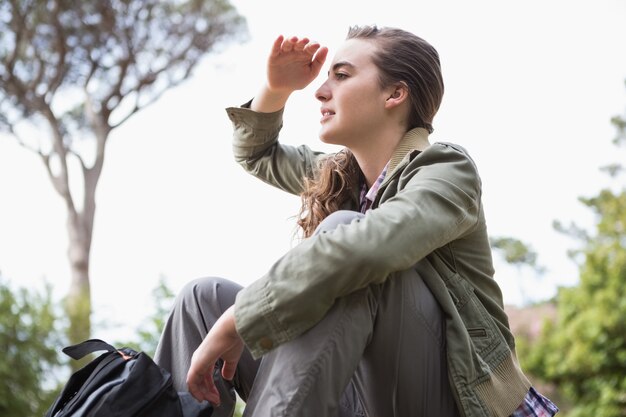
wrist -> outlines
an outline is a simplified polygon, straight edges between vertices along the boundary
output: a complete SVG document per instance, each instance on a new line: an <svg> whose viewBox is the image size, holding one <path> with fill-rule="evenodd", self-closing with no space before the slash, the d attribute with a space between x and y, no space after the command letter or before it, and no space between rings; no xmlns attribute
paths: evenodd
<svg viewBox="0 0 626 417"><path fill-rule="evenodd" d="M231 337L239 337L239 335L236 328L236 324L234 310L235 306L233 304L223 313L219 320L223 322L223 326L226 331L226 334Z"/></svg>
<svg viewBox="0 0 626 417"><path fill-rule="evenodd" d="M280 110L284 108L287 101L292 92L293 91L287 90L283 91L270 88L266 83L254 98L250 106L251 110L264 113L272 113Z"/></svg>

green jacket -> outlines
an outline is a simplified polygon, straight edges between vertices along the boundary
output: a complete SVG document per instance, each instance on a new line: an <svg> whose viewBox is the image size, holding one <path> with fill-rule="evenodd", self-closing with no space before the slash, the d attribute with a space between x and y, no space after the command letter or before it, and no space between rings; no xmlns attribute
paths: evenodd
<svg viewBox="0 0 626 417"><path fill-rule="evenodd" d="M447 143L435 143L420 151L415 148L429 136L427 130L418 128L407 133L392 156L386 177L380 187L374 204L361 221L337 228L332 234L321 234L304 240L278 260L265 275L241 291L236 297L235 312L237 330L254 356L258 357L280 344L293 339L320 321L336 299L366 286L393 278L394 273L414 267L430 288L445 314L449 376L462 416L509 416L522 402L530 386L516 359L514 341L503 306L501 290L493 278L494 271L481 199L481 183L475 164L462 147ZM282 111L271 113L257 113L245 107L227 108L227 112L234 126L234 158L249 172L260 179L293 194L303 192L303 178L314 175L317 160L323 155L305 146L295 147L279 144L278 136L282 123Z"/></svg>

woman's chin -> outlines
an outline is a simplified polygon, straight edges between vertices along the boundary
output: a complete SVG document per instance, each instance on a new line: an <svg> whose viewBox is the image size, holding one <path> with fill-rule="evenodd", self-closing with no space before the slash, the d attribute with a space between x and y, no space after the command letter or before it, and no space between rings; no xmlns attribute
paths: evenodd
<svg viewBox="0 0 626 417"><path fill-rule="evenodd" d="M338 145L338 144L333 135L332 135L327 132L322 128L319 133L319 137L320 141L326 144Z"/></svg>

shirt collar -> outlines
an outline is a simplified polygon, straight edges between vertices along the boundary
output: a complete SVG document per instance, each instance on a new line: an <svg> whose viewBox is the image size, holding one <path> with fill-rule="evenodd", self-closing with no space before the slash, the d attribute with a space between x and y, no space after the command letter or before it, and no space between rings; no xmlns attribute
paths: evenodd
<svg viewBox="0 0 626 417"><path fill-rule="evenodd" d="M407 132L401 140L393 153L391 158L386 165L370 189L368 190L365 181L362 182L360 196L360 211L364 213L370 208L380 187L388 173L392 173L395 169L406 156L409 153L414 150L423 151L430 145L428 138L429 134L428 130L421 128L414 128Z"/></svg>
<svg viewBox="0 0 626 417"><path fill-rule="evenodd" d="M414 150L424 151L430 144L428 138L429 134L428 130L421 128L414 128L406 133L394 151L388 165L388 172L392 173L408 153Z"/></svg>

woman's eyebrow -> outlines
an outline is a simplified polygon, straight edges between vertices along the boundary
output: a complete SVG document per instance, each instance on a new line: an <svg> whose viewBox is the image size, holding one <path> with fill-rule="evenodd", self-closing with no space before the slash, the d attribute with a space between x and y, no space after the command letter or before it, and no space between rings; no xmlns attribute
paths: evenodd
<svg viewBox="0 0 626 417"><path fill-rule="evenodd" d="M332 70L333 72L343 67L347 67L354 68L355 66L351 63L347 61L339 61L332 66ZM331 70L327 73L330 74Z"/></svg>

